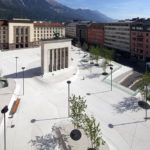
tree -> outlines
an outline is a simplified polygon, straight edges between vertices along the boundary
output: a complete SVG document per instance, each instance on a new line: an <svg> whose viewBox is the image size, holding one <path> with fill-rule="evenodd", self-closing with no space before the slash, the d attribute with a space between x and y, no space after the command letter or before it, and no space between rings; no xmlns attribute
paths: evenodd
<svg viewBox="0 0 150 150"><path fill-rule="evenodd" d="M94 57L96 61L96 65L98 65L98 62L100 55L99 47L97 47L94 49L94 53L95 57Z"/></svg>
<svg viewBox="0 0 150 150"><path fill-rule="evenodd" d="M76 45L79 49L81 46L81 45L80 41L77 41Z"/></svg>
<svg viewBox="0 0 150 150"><path fill-rule="evenodd" d="M104 75L108 74L106 73L106 69L108 65L108 61L105 59L104 59L101 66L102 66L103 72Z"/></svg>
<svg viewBox="0 0 150 150"><path fill-rule="evenodd" d="M84 41L82 48L83 46L84 51L87 51L88 47L87 43L85 42Z"/></svg>
<svg viewBox="0 0 150 150"><path fill-rule="evenodd" d="M105 141L102 139L101 134L100 123L96 124L96 120L92 115L91 118L89 117L85 114L84 116L83 125L83 129L88 138L90 139L92 148L96 149L94 150L99 150L100 146L105 144Z"/></svg>
<svg viewBox="0 0 150 150"><path fill-rule="evenodd" d="M145 97L147 93L147 99L150 100L150 73L145 73L140 79L138 85L140 91L142 96Z"/></svg>
<svg viewBox="0 0 150 150"><path fill-rule="evenodd" d="M111 65L111 61L115 60L114 59L114 52L115 54L114 50L110 50L105 48L105 59L108 60L108 61Z"/></svg>
<svg viewBox="0 0 150 150"><path fill-rule="evenodd" d="M90 49L89 54L90 52L90 59L93 61L91 62L93 65L94 61L93 63L94 58L95 54L94 56L94 51L95 47L93 46L91 46Z"/></svg>
<svg viewBox="0 0 150 150"><path fill-rule="evenodd" d="M74 94L72 97L70 97L69 101L71 105L70 108L71 108L71 112L70 117L72 118L72 122L74 126L74 127L78 128L82 128L82 121L84 116L83 113L84 113L86 108L87 108L86 101L84 98L85 97L78 96L77 98Z"/></svg>

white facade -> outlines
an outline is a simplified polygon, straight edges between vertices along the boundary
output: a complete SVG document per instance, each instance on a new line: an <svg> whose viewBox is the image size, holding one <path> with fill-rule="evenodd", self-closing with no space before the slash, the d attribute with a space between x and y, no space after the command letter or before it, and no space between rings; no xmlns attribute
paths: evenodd
<svg viewBox="0 0 150 150"><path fill-rule="evenodd" d="M71 47L71 39L55 39L57 40L43 41L41 48L41 69L43 74L59 70L64 69L69 67L70 63Z"/></svg>

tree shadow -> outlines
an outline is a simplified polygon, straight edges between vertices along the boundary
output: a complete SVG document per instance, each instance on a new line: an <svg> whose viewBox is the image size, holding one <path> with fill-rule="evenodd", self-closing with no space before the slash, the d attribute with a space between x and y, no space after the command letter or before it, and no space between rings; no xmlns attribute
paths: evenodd
<svg viewBox="0 0 150 150"><path fill-rule="evenodd" d="M52 133L47 134L43 136L35 136L35 139L31 139L28 143L32 145L30 146L32 146L38 150L48 150L63 149L61 150L66 149L70 150L72 149L71 147L73 146L67 145L64 143L69 141L67 141L67 138L68 140L67 135L61 134L60 129L62 128L54 126L52 128Z"/></svg>
<svg viewBox="0 0 150 150"><path fill-rule="evenodd" d="M33 77L42 75L41 71L41 67L36 67L38 68L27 69L29 70L24 70L24 78L32 78ZM22 71L17 73L17 77L16 77L16 73L10 74L3 77L9 78L22 78L23 76L23 72Z"/></svg>
<svg viewBox="0 0 150 150"><path fill-rule="evenodd" d="M92 93L86 93L86 95L91 95L104 93L110 92L112 90L106 90L108 91L104 91Z"/></svg>
<svg viewBox="0 0 150 150"><path fill-rule="evenodd" d="M118 112L116 113L123 113L127 111L137 112L138 111L142 109L138 106L138 101L140 100L134 97L129 97L127 98L123 98L125 99L117 104L115 104L113 105L114 109Z"/></svg>

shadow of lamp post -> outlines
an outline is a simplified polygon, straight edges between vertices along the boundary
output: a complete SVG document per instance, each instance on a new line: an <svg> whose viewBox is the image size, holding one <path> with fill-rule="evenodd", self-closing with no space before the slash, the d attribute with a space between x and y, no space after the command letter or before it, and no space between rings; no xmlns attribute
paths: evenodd
<svg viewBox="0 0 150 150"><path fill-rule="evenodd" d="M68 119L70 116L70 105L69 101L70 97L70 87L71 81L69 80L67 81L68 87Z"/></svg>
<svg viewBox="0 0 150 150"><path fill-rule="evenodd" d="M6 150L6 115L5 115L8 111L8 106L5 106L1 111L2 114L4 114L4 150Z"/></svg>
<svg viewBox="0 0 150 150"><path fill-rule="evenodd" d="M16 79L17 77L17 59L20 58L16 56L15 58L16 60Z"/></svg>
<svg viewBox="0 0 150 150"><path fill-rule="evenodd" d="M113 67L110 67L111 73L111 92L112 90L112 75Z"/></svg>
<svg viewBox="0 0 150 150"><path fill-rule="evenodd" d="M24 71L25 67L22 67L23 75L23 96L24 94Z"/></svg>

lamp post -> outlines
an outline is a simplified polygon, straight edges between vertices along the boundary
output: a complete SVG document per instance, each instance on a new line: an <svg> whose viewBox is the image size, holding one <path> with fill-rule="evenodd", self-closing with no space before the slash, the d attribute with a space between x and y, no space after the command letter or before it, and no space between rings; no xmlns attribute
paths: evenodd
<svg viewBox="0 0 150 150"><path fill-rule="evenodd" d="M110 67L111 73L111 92L112 90L112 73L113 67Z"/></svg>
<svg viewBox="0 0 150 150"><path fill-rule="evenodd" d="M16 60L16 79L17 77L17 59L20 58L16 56L15 58Z"/></svg>
<svg viewBox="0 0 150 150"><path fill-rule="evenodd" d="M71 81L69 80L67 81L68 87L68 117L70 117L70 105L69 101L70 95L70 87Z"/></svg>
<svg viewBox="0 0 150 150"><path fill-rule="evenodd" d="M8 106L5 106L1 111L2 114L4 114L4 146L4 150L6 150L6 117L5 113L6 114L8 110Z"/></svg>
<svg viewBox="0 0 150 150"><path fill-rule="evenodd" d="M145 95L145 99L147 104L147 89L148 91L147 87L148 85L149 84L145 83L146 90ZM144 110L146 110L145 113L145 120L147 120L147 109Z"/></svg>
<svg viewBox="0 0 150 150"><path fill-rule="evenodd" d="M23 75L23 96L24 94L24 71L25 67L22 67Z"/></svg>

